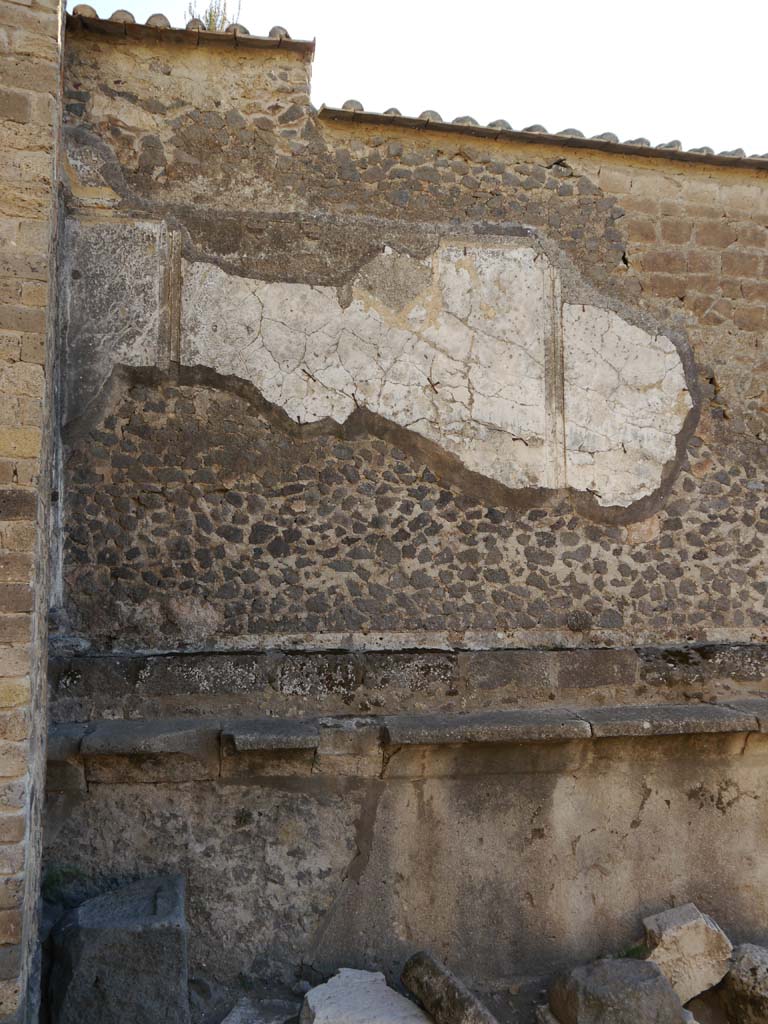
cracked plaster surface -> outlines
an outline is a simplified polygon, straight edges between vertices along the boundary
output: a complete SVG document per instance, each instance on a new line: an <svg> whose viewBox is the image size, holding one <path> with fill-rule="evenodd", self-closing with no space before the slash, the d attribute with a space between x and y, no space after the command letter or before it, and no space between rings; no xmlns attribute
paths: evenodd
<svg viewBox="0 0 768 1024"><path fill-rule="evenodd" d="M465 468L511 488L567 486L593 494L602 506L627 506L657 490L692 403L679 353L669 337L649 332L596 305L561 302L559 270L530 244L442 244L430 258L416 259L388 249L364 265L350 284L335 287L244 278L203 262L182 264L180 360L248 381L299 424L329 419L342 423L360 406L424 437L458 458ZM161 224L82 224L70 220L67 233L68 299L66 420L77 415L98 395L114 365L158 366L168 359L162 279L169 244Z"/></svg>
<svg viewBox="0 0 768 1024"><path fill-rule="evenodd" d="M664 465L674 457L676 438L692 405L680 356L671 339L649 333L603 308L559 302L558 270L533 247L444 244L426 261L387 251L365 266L348 289L240 278L206 263L183 264L181 358L184 364L205 366L246 379L297 422L308 423L328 417L342 423L360 405L431 440L458 457L466 468L513 488L567 486L593 493L601 505L628 505L658 488ZM548 399L548 377L562 373L562 403ZM562 362L552 339L561 336Z"/></svg>
<svg viewBox="0 0 768 1024"><path fill-rule="evenodd" d="M692 404L676 347L665 335L652 336L606 309L565 303L562 312L563 333L565 452L567 484L576 489L596 492L604 504L606 492L613 495L614 504L623 504L651 492L659 485L662 465L675 456L675 439Z"/></svg>

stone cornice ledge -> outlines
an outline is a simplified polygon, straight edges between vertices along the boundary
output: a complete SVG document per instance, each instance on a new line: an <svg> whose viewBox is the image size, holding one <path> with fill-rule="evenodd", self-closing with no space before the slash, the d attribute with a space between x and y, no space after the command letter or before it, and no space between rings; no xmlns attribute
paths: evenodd
<svg viewBox="0 0 768 1024"><path fill-rule="evenodd" d="M252 784L260 778L331 776L384 779L408 773L411 769L396 768L408 750L452 751L453 771L462 772L462 748L471 762L473 755L505 747L511 752L527 744L550 745L552 750L567 750L567 742L592 742L606 739L768 733L768 699L744 699L725 704L657 705L586 708L536 708L470 712L461 714L439 712L373 716L336 716L296 719L270 717L225 721L212 718L188 719L116 720L52 726L48 739L48 792L85 792L91 784L176 783L219 781Z"/></svg>
<svg viewBox="0 0 768 1024"><path fill-rule="evenodd" d="M49 731L48 760L54 762L110 756L130 757L146 755L187 754L214 740L229 744L234 752L316 749L331 730L342 734L374 734L383 746L552 742L576 739L746 732L768 732L768 699L743 699L726 704L646 705L571 709L565 708L517 709L469 712L461 714L437 712L375 716L334 716L306 719L271 718L225 721L210 718L188 719L118 720L53 725Z"/></svg>

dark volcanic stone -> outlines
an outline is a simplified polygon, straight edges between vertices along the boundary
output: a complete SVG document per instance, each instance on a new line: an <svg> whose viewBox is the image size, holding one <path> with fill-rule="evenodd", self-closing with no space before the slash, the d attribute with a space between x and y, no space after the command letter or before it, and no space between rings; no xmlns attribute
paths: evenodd
<svg viewBox="0 0 768 1024"><path fill-rule="evenodd" d="M67 915L53 932L54 960L50 983L51 1024L153 1024L189 1024L187 981L187 927L184 912L184 882L180 877L146 879L87 901Z"/></svg>
<svg viewBox="0 0 768 1024"><path fill-rule="evenodd" d="M443 964L427 952L419 952L409 959L403 968L402 981L408 991L412 993L437 1024L497 1024L496 1019L461 981Z"/></svg>
<svg viewBox="0 0 768 1024"><path fill-rule="evenodd" d="M750 944L743 944L734 950L731 968L725 979L722 990L722 996L729 1018L742 1024L762 1024L768 1020L768 949Z"/></svg>
<svg viewBox="0 0 768 1024"><path fill-rule="evenodd" d="M647 961L631 959L599 960L574 969L556 980L550 993L549 1001L551 1009L562 1024L682 1024L686 1019L683 1007L668 981L656 965Z"/></svg>

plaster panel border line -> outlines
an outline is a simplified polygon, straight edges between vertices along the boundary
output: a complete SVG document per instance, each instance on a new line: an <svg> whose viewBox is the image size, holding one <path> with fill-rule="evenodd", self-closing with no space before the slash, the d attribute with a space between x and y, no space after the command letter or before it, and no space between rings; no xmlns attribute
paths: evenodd
<svg viewBox="0 0 768 1024"><path fill-rule="evenodd" d="M156 365L159 370L167 372L172 364L178 365L180 359L182 248L180 232L171 228L164 222L160 222L159 228L158 247L161 259L160 285L160 322Z"/></svg>
<svg viewBox="0 0 768 1024"><path fill-rule="evenodd" d="M564 375L564 355L562 321L562 300L560 279L556 267L551 266L549 271L550 283L550 328L547 338L545 357L545 402L546 444L548 452L549 486L554 489L566 488L565 413Z"/></svg>
<svg viewBox="0 0 768 1024"><path fill-rule="evenodd" d="M180 231L171 230L169 240L169 314L170 318L169 329L169 358L171 363L180 364L181 358L181 317L182 313L181 304L182 274L182 243Z"/></svg>

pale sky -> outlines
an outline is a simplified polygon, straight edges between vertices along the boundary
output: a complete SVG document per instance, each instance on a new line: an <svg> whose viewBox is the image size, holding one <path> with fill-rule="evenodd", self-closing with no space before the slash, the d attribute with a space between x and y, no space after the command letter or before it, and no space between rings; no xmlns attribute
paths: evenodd
<svg viewBox="0 0 768 1024"><path fill-rule="evenodd" d="M517 130L538 122L552 132L575 127L589 136L612 130L622 141L646 136L653 145L680 138L685 148L709 145L717 152L742 147L748 154L768 152L768 119L766 115L766 46L768 42L768 4L763 0L642 0L555 0L460 3L393 0L378 2L323 0L242 0L239 20L252 34L265 35L274 24L285 26L293 38L317 38L312 90L312 103L339 106L348 98L360 99L366 110L381 111L393 106L410 116L432 108L448 120L468 113L482 124L503 117ZM101 17L109 17L114 7L126 5L140 22L159 10L178 28L187 23L187 0L90 0ZM238 0L229 0L231 16Z"/></svg>

